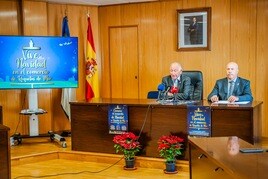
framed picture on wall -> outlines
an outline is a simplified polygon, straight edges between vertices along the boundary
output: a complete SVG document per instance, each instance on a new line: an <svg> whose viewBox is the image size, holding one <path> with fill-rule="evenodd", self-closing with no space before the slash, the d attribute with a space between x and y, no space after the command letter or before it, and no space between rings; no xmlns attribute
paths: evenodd
<svg viewBox="0 0 268 179"><path fill-rule="evenodd" d="M185 9L177 10L178 22L178 50L181 51L208 50L212 49L211 48L210 40L211 38L211 7L203 7L205 8Z"/></svg>

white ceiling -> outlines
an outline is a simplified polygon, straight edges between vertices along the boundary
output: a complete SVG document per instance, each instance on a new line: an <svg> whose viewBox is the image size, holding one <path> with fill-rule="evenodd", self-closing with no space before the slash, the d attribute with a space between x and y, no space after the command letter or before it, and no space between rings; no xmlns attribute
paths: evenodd
<svg viewBox="0 0 268 179"><path fill-rule="evenodd" d="M70 4L76 4L91 5L95 5L99 6L106 5L121 4L132 3L144 2L155 1L159 1L157 0L46 0L49 2L63 3Z"/></svg>

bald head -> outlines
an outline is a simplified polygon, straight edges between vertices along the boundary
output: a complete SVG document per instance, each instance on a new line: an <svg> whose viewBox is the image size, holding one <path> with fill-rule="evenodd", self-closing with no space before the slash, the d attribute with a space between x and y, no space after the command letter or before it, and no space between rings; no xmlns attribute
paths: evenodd
<svg viewBox="0 0 268 179"><path fill-rule="evenodd" d="M238 66L237 63L233 62L229 62L226 67L227 77L229 80L235 80L233 79L237 78L239 69L238 70Z"/></svg>
<svg viewBox="0 0 268 179"><path fill-rule="evenodd" d="M170 69L170 74L172 79L176 79L180 76L182 72L182 68L180 64L177 62L173 62L172 64L171 62Z"/></svg>
<svg viewBox="0 0 268 179"><path fill-rule="evenodd" d="M239 153L239 149L240 147L239 142L239 138L235 136L231 136L233 137L229 137L227 144L229 154L231 155L235 155Z"/></svg>

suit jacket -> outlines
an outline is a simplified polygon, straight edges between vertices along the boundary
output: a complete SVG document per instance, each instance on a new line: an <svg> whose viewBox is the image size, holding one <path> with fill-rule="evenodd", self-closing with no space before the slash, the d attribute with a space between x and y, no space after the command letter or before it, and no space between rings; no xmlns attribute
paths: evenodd
<svg viewBox="0 0 268 179"><path fill-rule="evenodd" d="M179 90L179 91L176 95L176 99L181 100L189 100L190 98L191 86L191 81L190 77L187 76L183 74L181 74L180 79L180 81L178 81L177 87ZM173 85L173 81L170 75L169 75L162 78L162 82L165 86L167 88L165 89L166 91L169 86L171 88L174 84Z"/></svg>
<svg viewBox="0 0 268 179"><path fill-rule="evenodd" d="M187 31L191 34L196 34L197 32L198 27L198 23L196 21L195 25L194 23L189 24L191 25L189 26ZM195 29L194 30L194 31L191 30Z"/></svg>
<svg viewBox="0 0 268 179"><path fill-rule="evenodd" d="M234 87L233 94L231 95L238 97L239 99L239 101L252 101L253 99L251 90L250 85L250 81L242 78L241 77L237 77ZM223 78L216 81L216 83L212 91L208 96L208 100L210 100L213 95L217 95L219 98L219 100L227 100L228 88L228 80L227 78Z"/></svg>

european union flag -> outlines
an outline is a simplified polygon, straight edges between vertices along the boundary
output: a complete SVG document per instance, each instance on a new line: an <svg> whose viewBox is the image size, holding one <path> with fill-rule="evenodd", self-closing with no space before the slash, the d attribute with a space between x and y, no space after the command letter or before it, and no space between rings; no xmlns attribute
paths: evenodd
<svg viewBox="0 0 268 179"><path fill-rule="evenodd" d="M62 36L65 37L70 37L70 33L68 25L68 19L66 15L63 19L62 26Z"/></svg>
<svg viewBox="0 0 268 179"><path fill-rule="evenodd" d="M75 101L76 99L76 90L73 88L66 88L62 89L61 105L67 117L70 119L70 106L69 102L71 101ZM70 37L70 33L68 25L68 19L66 15L63 19L62 24L62 37Z"/></svg>

